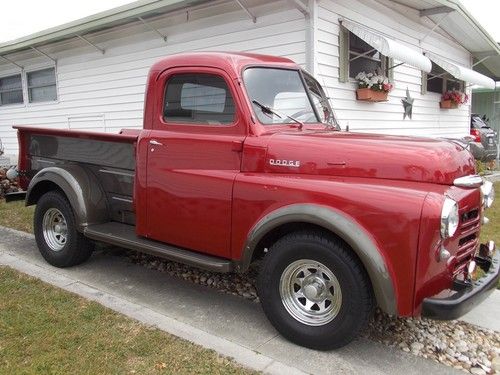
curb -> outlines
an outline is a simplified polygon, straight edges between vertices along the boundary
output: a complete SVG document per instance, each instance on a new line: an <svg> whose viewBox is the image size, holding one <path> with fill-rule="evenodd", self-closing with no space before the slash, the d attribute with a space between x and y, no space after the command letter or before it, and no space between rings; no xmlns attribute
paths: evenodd
<svg viewBox="0 0 500 375"><path fill-rule="evenodd" d="M500 181L500 172L496 172L486 175L484 175L484 178L488 179L489 181L494 182Z"/></svg>
<svg viewBox="0 0 500 375"><path fill-rule="evenodd" d="M307 374L295 368L290 366L223 338L216 336L167 316L159 313L151 309L92 287L72 278L58 274L57 271L30 263L4 251L0 251L0 265L7 266L21 272L37 278L47 283L99 303L104 306L138 321L199 345L205 348L213 350L222 355L230 358L239 364L245 367L268 374L275 374L300 375ZM0 226L1 229L26 238L35 238L31 234Z"/></svg>

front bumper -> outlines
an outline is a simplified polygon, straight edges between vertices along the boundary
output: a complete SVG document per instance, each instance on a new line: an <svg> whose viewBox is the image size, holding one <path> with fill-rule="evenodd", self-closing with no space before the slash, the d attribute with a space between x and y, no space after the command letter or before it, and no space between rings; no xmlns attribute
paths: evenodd
<svg viewBox="0 0 500 375"><path fill-rule="evenodd" d="M467 285L464 283L455 283L453 289L457 292L450 297L442 298L425 298L422 305L422 316L434 319L443 320L452 320L464 315L487 298L496 287L500 278L500 251L495 251L491 258L487 257L476 257L477 264L486 272L482 278Z"/></svg>

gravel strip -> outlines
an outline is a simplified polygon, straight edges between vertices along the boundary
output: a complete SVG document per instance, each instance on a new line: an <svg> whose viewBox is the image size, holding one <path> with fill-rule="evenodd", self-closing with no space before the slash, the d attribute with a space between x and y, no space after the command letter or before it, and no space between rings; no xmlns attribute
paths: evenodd
<svg viewBox="0 0 500 375"><path fill-rule="evenodd" d="M426 319L392 317L377 310L367 329L363 332L363 336L370 339L421 357L431 359L435 361L476 375L495 374L500 374L500 332L485 329L460 321L437 321ZM255 282L258 271L255 267L244 275L234 274L220 274L207 271L136 252L130 251L124 251L125 255L134 263L190 281L197 284L214 288L222 292L242 297L257 303L259 299L256 291Z"/></svg>

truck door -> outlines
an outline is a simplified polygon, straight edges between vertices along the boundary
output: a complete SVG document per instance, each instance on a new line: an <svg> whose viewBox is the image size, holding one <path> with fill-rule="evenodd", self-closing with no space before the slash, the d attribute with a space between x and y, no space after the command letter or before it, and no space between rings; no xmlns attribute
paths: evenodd
<svg viewBox="0 0 500 375"><path fill-rule="evenodd" d="M221 257L230 257L232 191L234 179L240 171L242 145L247 132L246 123L239 109L238 100L233 81L220 69L195 67L191 69L187 68L170 69L160 76L159 82L164 91L156 103L156 108L149 140L147 162L147 236L152 239Z"/></svg>

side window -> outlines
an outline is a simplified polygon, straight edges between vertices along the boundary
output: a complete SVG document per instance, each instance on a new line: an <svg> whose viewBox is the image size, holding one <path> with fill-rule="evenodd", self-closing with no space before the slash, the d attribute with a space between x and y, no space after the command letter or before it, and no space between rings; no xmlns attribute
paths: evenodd
<svg viewBox="0 0 500 375"><path fill-rule="evenodd" d="M363 71L367 73L374 72L391 78L392 71L388 68L390 63L389 59L353 33L342 27L339 37L340 39L340 73L339 78L341 82L347 82L351 78L355 78L359 73Z"/></svg>
<svg viewBox="0 0 500 375"><path fill-rule="evenodd" d="M433 61L432 65L432 69L430 73L422 72L422 93L432 92L442 94L447 91L456 90L463 92L465 86L464 82L456 79L436 64Z"/></svg>
<svg viewBox="0 0 500 375"><path fill-rule="evenodd" d="M16 75L0 78L0 106L11 104L23 103L23 98L22 81L20 73L19 75Z"/></svg>
<svg viewBox="0 0 500 375"><path fill-rule="evenodd" d="M54 101L57 100L56 80L55 75L55 70L56 69L52 68L45 69L36 71L28 72L27 77L28 97L30 103L50 101Z"/></svg>
<svg viewBox="0 0 500 375"><path fill-rule="evenodd" d="M235 105L230 91L224 79L219 76L208 74L179 74L171 77L168 81L166 85L163 109L163 114L165 121L179 123L211 125L227 125L233 123L235 118Z"/></svg>

